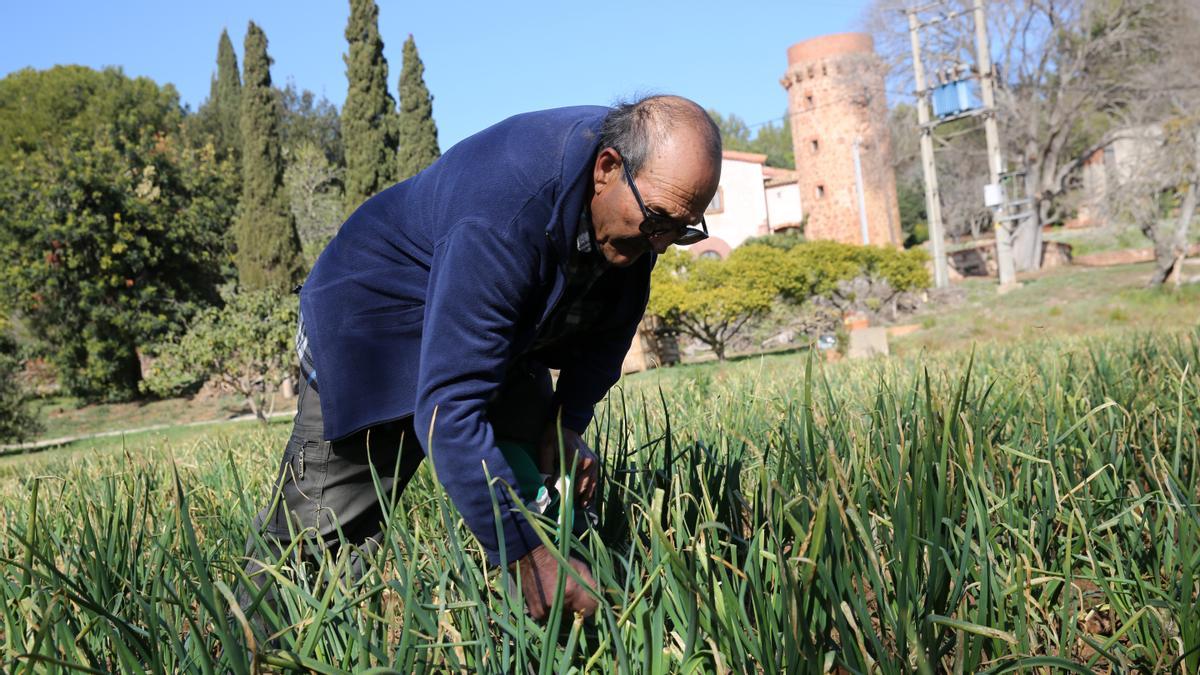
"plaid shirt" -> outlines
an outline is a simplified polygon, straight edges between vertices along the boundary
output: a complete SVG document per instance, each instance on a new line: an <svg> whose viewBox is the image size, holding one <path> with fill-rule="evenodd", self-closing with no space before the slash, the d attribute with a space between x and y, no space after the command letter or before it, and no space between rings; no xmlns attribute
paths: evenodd
<svg viewBox="0 0 1200 675"><path fill-rule="evenodd" d="M602 304L593 297L589 297L588 292L608 267L607 262L596 247L589 211L585 209L580 219L580 232L576 240L576 247L567 265L567 281L562 295L527 353L534 354L557 345L567 338L582 332L591 327L597 318L604 315Z"/></svg>
<svg viewBox="0 0 1200 675"><path fill-rule="evenodd" d="M564 339L582 332L592 326L603 313L603 306L594 298L589 298L588 292L607 268L607 262L596 248L589 210L585 208L580 220L580 232L576 240L576 247L567 264L567 281L563 294L528 351L529 356L558 346ZM299 315L295 345L301 376L317 391L317 374L308 339L302 311Z"/></svg>
<svg viewBox="0 0 1200 675"><path fill-rule="evenodd" d="M309 344L303 313L301 311L298 316L298 328L295 340L295 347L299 362L301 376L306 380L313 389L317 391L317 374Z"/></svg>

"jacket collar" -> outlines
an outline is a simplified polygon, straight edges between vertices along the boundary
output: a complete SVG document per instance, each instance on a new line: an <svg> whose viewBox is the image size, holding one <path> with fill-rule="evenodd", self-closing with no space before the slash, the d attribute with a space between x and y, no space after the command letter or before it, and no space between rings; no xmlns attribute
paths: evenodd
<svg viewBox="0 0 1200 675"><path fill-rule="evenodd" d="M558 196L551 221L547 227L546 234L558 256L560 264L564 264L575 245L581 221L580 215L586 206L591 193L591 173L598 149L600 128L607 110L603 113L578 121L567 135L560 172L562 191Z"/></svg>

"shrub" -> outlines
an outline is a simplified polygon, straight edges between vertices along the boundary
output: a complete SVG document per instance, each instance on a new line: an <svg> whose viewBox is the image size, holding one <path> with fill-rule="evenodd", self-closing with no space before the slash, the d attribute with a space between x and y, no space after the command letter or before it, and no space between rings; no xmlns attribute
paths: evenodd
<svg viewBox="0 0 1200 675"><path fill-rule="evenodd" d="M795 275L785 287L785 293L790 299L801 302L815 296L826 296L835 291L839 283L861 277L884 281L897 293L929 287L929 274L924 266L929 256L921 249L903 250L879 247L850 245L831 241L813 241L794 247L788 253L791 259L789 267Z"/></svg>
<svg viewBox="0 0 1200 675"><path fill-rule="evenodd" d="M790 250L806 242L805 237L801 232L794 230L786 230L756 237L748 238L743 244L743 246L760 245L770 246L784 250Z"/></svg>

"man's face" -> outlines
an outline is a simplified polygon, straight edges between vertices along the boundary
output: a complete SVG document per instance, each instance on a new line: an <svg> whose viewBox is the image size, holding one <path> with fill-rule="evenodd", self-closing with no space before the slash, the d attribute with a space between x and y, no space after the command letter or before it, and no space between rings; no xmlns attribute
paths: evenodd
<svg viewBox="0 0 1200 675"><path fill-rule="evenodd" d="M716 191L719 178L719 168L709 159L697 134L682 129L657 143L634 179L646 208L659 220L666 219L680 226L677 232L651 237L640 229L645 217L624 177L621 156L613 149L603 149L598 155L594 169L594 194L591 205L591 213L596 243L608 262L613 265L622 267L630 265L645 253L653 249L660 254L682 234L682 226L698 223Z"/></svg>

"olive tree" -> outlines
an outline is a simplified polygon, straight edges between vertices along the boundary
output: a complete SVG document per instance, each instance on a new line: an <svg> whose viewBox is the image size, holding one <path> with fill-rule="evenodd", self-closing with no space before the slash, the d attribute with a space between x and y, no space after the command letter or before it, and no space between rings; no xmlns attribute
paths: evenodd
<svg viewBox="0 0 1200 675"><path fill-rule="evenodd" d="M787 264L787 252L771 246L756 245L737 248L727 260L696 258L678 249L673 249L659 259L652 276L652 290L648 311L662 316L668 325L710 347L719 360L725 360L728 341L749 321L768 312L782 289L781 282L790 275L782 273Z"/></svg>
<svg viewBox="0 0 1200 675"><path fill-rule="evenodd" d="M229 298L224 307L207 309L199 314L186 333L179 340L161 345L143 383L143 389L160 396L177 395L202 382L212 380L224 389L243 396L252 413L265 423L276 393L285 379L291 376L296 358L293 349L299 299L293 294L284 295L271 290L238 293Z"/></svg>
<svg viewBox="0 0 1200 675"><path fill-rule="evenodd" d="M829 241L804 242L786 238L764 237L735 249L727 260L696 258L676 248L659 258L652 277L652 288L648 311L662 317L668 326L710 347L720 361L725 359L729 341L748 323L763 316L781 303L797 307L816 299L842 310L854 305L856 299L848 293L845 282L860 280L872 289L885 291L882 303L892 302L899 293L928 287L927 255L919 249L906 251L880 247L852 245Z"/></svg>

